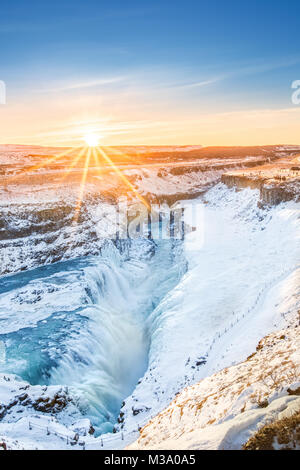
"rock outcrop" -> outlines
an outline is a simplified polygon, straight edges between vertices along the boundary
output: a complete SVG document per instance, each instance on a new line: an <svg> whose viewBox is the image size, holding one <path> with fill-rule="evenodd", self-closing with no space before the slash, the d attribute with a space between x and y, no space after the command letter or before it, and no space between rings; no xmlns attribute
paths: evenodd
<svg viewBox="0 0 300 470"><path fill-rule="evenodd" d="M221 181L230 188L244 189L248 187L252 189L259 189L260 193L260 201L262 205L276 205L282 202L286 202L291 200L300 201L300 168L293 163L299 160L299 156L295 158L283 161L282 160L275 164L266 165L249 170L244 169L226 173L222 175Z"/></svg>

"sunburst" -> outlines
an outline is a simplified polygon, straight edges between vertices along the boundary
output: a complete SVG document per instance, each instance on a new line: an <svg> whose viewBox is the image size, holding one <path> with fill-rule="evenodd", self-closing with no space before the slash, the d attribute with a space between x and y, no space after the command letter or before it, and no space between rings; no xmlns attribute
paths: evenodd
<svg viewBox="0 0 300 470"><path fill-rule="evenodd" d="M145 206L150 211L150 206L143 196L138 191L114 161L112 160L103 147L99 146L99 141L102 137L92 133L90 133L85 135L84 140L86 144L85 146L73 147L68 149L63 152L46 159L42 162L36 165L26 169L18 174L9 177L8 180L16 180L26 175L41 169L54 162L59 162L59 160L75 152L76 154L59 180L59 184L63 183L73 170L76 165L78 165L84 158L84 162L75 210L74 212L73 223L77 224L79 219L85 192L88 174L90 167L92 157L98 173L100 173L102 166L111 168L126 186ZM107 147L109 154L121 156L133 162L130 156L112 147Z"/></svg>
<svg viewBox="0 0 300 470"><path fill-rule="evenodd" d="M96 147L96 151L99 152L104 159L112 168L120 178L127 186L138 198L146 207L150 211L150 207L148 203L132 184L124 174L118 167L110 158L101 147Z"/></svg>
<svg viewBox="0 0 300 470"><path fill-rule="evenodd" d="M84 168L83 171L79 190L79 194L76 206L74 217L74 222L78 222L79 215L81 210L81 207L85 189L86 182L91 154L91 148L88 148L85 160Z"/></svg>
<svg viewBox="0 0 300 470"><path fill-rule="evenodd" d="M93 133L89 133L84 136L84 139L88 147L92 147L93 148L98 146L99 145L99 141L101 138L102 137L98 135Z"/></svg>
<svg viewBox="0 0 300 470"><path fill-rule="evenodd" d="M11 180L16 180L20 178L21 178L27 174L31 173L40 169L47 166L47 165L60 159L70 154L78 149L82 148L82 146L78 146L80 147L73 147L59 154L53 156L47 159L41 163L26 169L16 175L10 177Z"/></svg>
<svg viewBox="0 0 300 470"><path fill-rule="evenodd" d="M72 171L73 169L76 165L81 159L87 151L87 147L83 147L79 153L77 157L74 158L71 164L60 180L60 182L63 182Z"/></svg>

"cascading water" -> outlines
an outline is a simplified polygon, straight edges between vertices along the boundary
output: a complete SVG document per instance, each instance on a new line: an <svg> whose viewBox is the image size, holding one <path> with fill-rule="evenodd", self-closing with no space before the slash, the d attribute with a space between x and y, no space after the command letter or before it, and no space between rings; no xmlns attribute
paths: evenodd
<svg viewBox="0 0 300 470"><path fill-rule="evenodd" d="M32 384L59 384L68 386L82 413L90 419L98 434L111 431L118 415L122 401L132 392L139 378L143 376L148 364L149 337L146 329L147 318L166 293L176 285L185 270L185 262L181 252L181 243L173 240L162 240L155 242L143 239L125 241L125 250L118 250L112 243L108 243L101 256L59 263L1 279L0 294L0 314L3 318L0 339L6 345L6 362L0 370L17 374Z"/></svg>

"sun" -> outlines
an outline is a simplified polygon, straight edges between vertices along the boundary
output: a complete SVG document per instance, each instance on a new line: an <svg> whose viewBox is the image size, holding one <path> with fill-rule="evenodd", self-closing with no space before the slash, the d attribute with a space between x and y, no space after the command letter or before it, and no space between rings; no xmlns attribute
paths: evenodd
<svg viewBox="0 0 300 470"><path fill-rule="evenodd" d="M99 141L101 137L95 134L91 133L84 135L84 139L86 143L89 147L97 147L99 145Z"/></svg>

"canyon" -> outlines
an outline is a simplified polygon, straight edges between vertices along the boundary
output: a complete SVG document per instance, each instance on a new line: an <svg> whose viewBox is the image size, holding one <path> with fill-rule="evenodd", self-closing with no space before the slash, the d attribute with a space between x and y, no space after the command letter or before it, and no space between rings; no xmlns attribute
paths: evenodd
<svg viewBox="0 0 300 470"><path fill-rule="evenodd" d="M181 239L138 239L112 240L108 235L113 207L120 197L126 197L130 205L136 203L136 197L108 165L91 165L77 222L73 224L82 172L80 164L68 170L76 154L53 161L56 149L30 148L10 146L0 149L1 182L0 187L0 341L4 347L0 367L0 446L13 449L34 448L110 449L131 448L239 448L271 418L276 420L284 410L296 409L297 389L299 358L299 197L298 148L286 146L243 148L170 147L166 148L119 148L110 151L110 157L148 203L176 205L184 201L186 225L196 228ZM280 353L285 361L276 362Z"/></svg>

